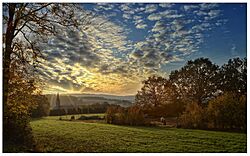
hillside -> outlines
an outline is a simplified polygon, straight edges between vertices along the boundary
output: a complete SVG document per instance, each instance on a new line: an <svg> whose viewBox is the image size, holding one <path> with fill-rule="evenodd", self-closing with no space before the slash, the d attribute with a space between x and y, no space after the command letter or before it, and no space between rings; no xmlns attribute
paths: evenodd
<svg viewBox="0 0 250 156"><path fill-rule="evenodd" d="M116 95L100 94L71 94L72 96L79 97L102 97L106 99L110 99L123 100L134 102L135 98L135 97L134 95L120 96Z"/></svg>
<svg viewBox="0 0 250 156"><path fill-rule="evenodd" d="M247 148L247 138L246 134L240 133L218 132L213 131L195 130L155 127L142 127L120 126L101 123L91 123L71 121L59 121L57 117L47 117L42 119L32 121L31 124L35 138L38 144L38 147L41 152L175 152L246 152Z"/></svg>
<svg viewBox="0 0 250 156"><path fill-rule="evenodd" d="M74 107L84 105L89 105L98 103L101 104L105 103L114 104L120 105L124 107L128 107L128 106L132 105L133 99L133 97L131 96L123 96L101 95L88 94L84 95L80 94L73 95L60 95L60 100L61 106L66 107ZM56 95L50 94L46 95L47 98L50 103L51 108L54 108L56 104ZM127 99L129 100L124 100Z"/></svg>

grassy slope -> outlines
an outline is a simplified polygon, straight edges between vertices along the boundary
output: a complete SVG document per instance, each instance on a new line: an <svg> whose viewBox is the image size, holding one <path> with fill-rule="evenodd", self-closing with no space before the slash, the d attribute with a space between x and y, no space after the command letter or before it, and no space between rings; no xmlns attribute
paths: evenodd
<svg viewBox="0 0 250 156"><path fill-rule="evenodd" d="M41 119L32 121L31 124L35 137L43 152L246 152L246 134L222 132L218 132L198 130L193 130L169 128L151 127L135 127L111 125L102 123L88 123L80 122L60 121L55 117L48 117Z"/></svg>

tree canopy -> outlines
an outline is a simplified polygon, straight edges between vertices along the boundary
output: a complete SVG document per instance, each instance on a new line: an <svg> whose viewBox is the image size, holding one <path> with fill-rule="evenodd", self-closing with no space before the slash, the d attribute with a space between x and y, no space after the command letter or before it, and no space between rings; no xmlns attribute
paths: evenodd
<svg viewBox="0 0 250 156"><path fill-rule="evenodd" d="M200 105L205 102L210 98L213 97L217 90L216 81L217 76L219 67L211 62L208 58L199 58L193 61L192 60L188 61L186 65L179 70L178 70L171 72L170 76L170 81L176 86L178 94L179 97L183 99L189 99L193 101L196 101Z"/></svg>
<svg viewBox="0 0 250 156"><path fill-rule="evenodd" d="M90 25L92 18L95 15L82 11L82 21L77 20L77 13L83 9L74 4L58 3L4 3L3 6L3 83L3 89L4 127L4 140L7 141L6 139L11 140L16 144L19 140L23 143L28 140L33 140L26 134L31 134L31 130L27 130L30 112L32 108L36 107L36 102L34 99L34 94L39 94L37 86L38 78L34 73L34 69L39 63L39 58L43 58L43 54L41 50L41 46L48 41L48 36L53 36L60 32L60 27L66 27L69 29L77 29L80 25L84 29L88 29L84 26ZM29 141L28 145L33 145Z"/></svg>
<svg viewBox="0 0 250 156"><path fill-rule="evenodd" d="M167 103L171 102L174 96L174 86L166 79L161 77L153 76L142 82L145 84L137 94L136 97L136 104L141 106L148 107L156 107L161 106Z"/></svg>
<svg viewBox="0 0 250 156"><path fill-rule="evenodd" d="M235 92L242 93L246 94L247 90L247 60L246 58L242 59L238 58L233 58L235 59L229 59L228 63L223 65L220 69L220 75L218 76L218 80L219 84L218 85L221 91L226 92Z"/></svg>

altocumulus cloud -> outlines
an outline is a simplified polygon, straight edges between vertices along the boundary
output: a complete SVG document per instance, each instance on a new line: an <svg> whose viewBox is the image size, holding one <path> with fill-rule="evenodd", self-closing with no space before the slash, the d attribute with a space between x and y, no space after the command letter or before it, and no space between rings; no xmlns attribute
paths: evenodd
<svg viewBox="0 0 250 156"><path fill-rule="evenodd" d="M119 4L100 3L96 4L92 4L92 7L84 12L78 12L78 20L83 23L86 23L86 14L88 12L90 24L85 24L77 29L75 28L66 28L57 26L60 30L57 36L49 38L48 43L43 48L46 60L37 68L43 80L47 82L49 87L48 92L52 92L58 90L65 92L69 91L88 92L118 93L123 94L135 93L140 86L140 82L148 76L154 74L162 75L167 74L163 66L169 63L179 61L183 61L184 56L197 52L206 38L204 34L213 29L224 24L227 20L219 18L222 13L217 4L172 4L168 3L156 4L143 4L133 3ZM135 40L131 39L131 35L137 31L144 31L148 33L139 39Z"/></svg>

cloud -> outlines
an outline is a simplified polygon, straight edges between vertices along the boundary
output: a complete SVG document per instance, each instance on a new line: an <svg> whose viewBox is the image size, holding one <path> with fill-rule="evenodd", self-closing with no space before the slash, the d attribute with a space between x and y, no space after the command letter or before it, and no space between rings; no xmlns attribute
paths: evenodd
<svg viewBox="0 0 250 156"><path fill-rule="evenodd" d="M136 59L141 58L144 54L144 52L140 50L136 51L135 51L130 54L130 57Z"/></svg>
<svg viewBox="0 0 250 156"><path fill-rule="evenodd" d="M170 8L175 5L171 3L160 3L159 6L163 8Z"/></svg>
<svg viewBox="0 0 250 156"><path fill-rule="evenodd" d="M214 3L203 3L198 6L200 6L200 10L210 10L218 7L218 4Z"/></svg>
<svg viewBox="0 0 250 156"><path fill-rule="evenodd" d="M138 16L136 14L133 18L134 20L138 20L142 19L142 16Z"/></svg>
<svg viewBox="0 0 250 156"><path fill-rule="evenodd" d="M176 10L168 10L160 12L150 14L147 18L149 19L147 20L156 21L157 21L161 19L165 20L166 19L171 19L183 17L183 15L178 13Z"/></svg>
<svg viewBox="0 0 250 156"><path fill-rule="evenodd" d="M145 29L147 26L148 25L144 23L140 23L136 25L136 28L139 29Z"/></svg>
<svg viewBox="0 0 250 156"><path fill-rule="evenodd" d="M94 16L90 17L92 25L83 26L78 29L68 28L62 28L59 34L55 37L50 37L49 43L42 47L48 62L44 61L42 66L38 70L42 78L52 86L50 90L56 90L56 85L60 91L74 90L81 92L85 92L121 93L136 92L136 87L139 87L140 82L148 76L154 74L162 74L168 72L163 69L168 63L182 61L184 57L197 52L207 36L207 32L228 22L221 18L222 11L218 9L218 5L204 4L197 4L187 5L166 3L158 4L142 4L126 3L124 4L98 4L92 9ZM130 38L141 32L148 32L144 37L136 36L137 40L133 40ZM84 23L86 16L79 12L79 20ZM231 52L236 51L236 46L231 48ZM132 83L135 87L129 86L125 86Z"/></svg>
<svg viewBox="0 0 250 156"><path fill-rule="evenodd" d="M235 44L232 44L230 51L232 56L237 56L238 54L237 48Z"/></svg>
<svg viewBox="0 0 250 156"><path fill-rule="evenodd" d="M132 18L130 14L123 14L123 18L127 19L131 19Z"/></svg>
<svg viewBox="0 0 250 156"><path fill-rule="evenodd" d="M142 18L141 16L134 16L134 21L133 21L135 25L136 28L139 29L144 29L148 26Z"/></svg>
<svg viewBox="0 0 250 156"><path fill-rule="evenodd" d="M156 11L158 7L156 6L158 5L152 4L147 4L145 8L145 13L151 13Z"/></svg>
<svg viewBox="0 0 250 156"><path fill-rule="evenodd" d="M151 14L148 16L148 20L155 21L156 20L160 20L162 17L158 14Z"/></svg>
<svg viewBox="0 0 250 156"><path fill-rule="evenodd" d="M157 21L154 26L152 30L152 32L157 32L165 30L166 26L164 22L160 21Z"/></svg>
<svg viewBox="0 0 250 156"><path fill-rule="evenodd" d="M123 33L124 29L118 25L114 24L103 17L95 17L93 20L94 25L89 25L89 28L87 30L81 29L80 30L64 28L60 28L62 33L59 34L55 37L50 38L49 43L46 47L43 47L43 49L46 53L47 57L46 58L48 62L44 61L39 71L40 74L50 85L59 86L62 88L69 90L69 86L73 86L73 90L81 90L78 88L84 87L82 82L86 81L86 76L85 72L92 73L98 72L94 69L100 69L104 70L105 63L109 62L108 66L109 66L116 61L116 65L114 65L114 68L109 71L110 74L115 73L120 74L128 72L124 66L119 66L119 61L113 56L117 51L121 52L121 49L125 50L128 49L124 46L127 44L126 37ZM98 26L98 23L102 23L102 24Z"/></svg>
<svg viewBox="0 0 250 156"><path fill-rule="evenodd" d="M211 22L207 22L219 17L221 12L213 9L216 5L202 6L202 10L200 9L200 5L196 4L197 5L187 5L183 6L183 10L190 12L187 14L182 13L178 10L170 9L160 12L150 14L147 18L151 21L156 21L152 27L150 37L149 35L144 43L139 45L141 46L137 46L139 56L135 51L132 56L135 60L140 62L141 66L145 66L150 69L158 71L159 67L159 64L172 62L173 61L182 61L181 57L185 56L197 51L197 50L204 40L204 33L214 28L216 24L211 24ZM202 16L203 20L190 18L197 15ZM142 57L140 51L147 52ZM189 15L193 13L193 16ZM209 16L209 19L205 18ZM210 10L207 9L210 8Z"/></svg>
<svg viewBox="0 0 250 156"><path fill-rule="evenodd" d="M184 5L183 7L184 11L193 11L194 9L198 9L200 7L198 5L194 5L190 4L188 5Z"/></svg>
<svg viewBox="0 0 250 156"><path fill-rule="evenodd" d="M108 3L97 3L96 7L93 9L98 12L101 11L108 11L114 9L115 5L114 7L114 4Z"/></svg>
<svg viewBox="0 0 250 156"><path fill-rule="evenodd" d="M119 8L123 11L128 11L132 8L129 7L129 3L124 3L126 4L121 4Z"/></svg>
<svg viewBox="0 0 250 156"><path fill-rule="evenodd" d="M135 9L134 8L135 12L139 13L145 11L145 8L143 7L139 7Z"/></svg>
<svg viewBox="0 0 250 156"><path fill-rule="evenodd" d="M213 19L219 16L221 12L220 10L211 10L208 12L208 16L209 15L211 19Z"/></svg>
<svg viewBox="0 0 250 156"><path fill-rule="evenodd" d="M207 14L208 13L201 10L198 10L193 12L195 13L199 16L206 16Z"/></svg>

